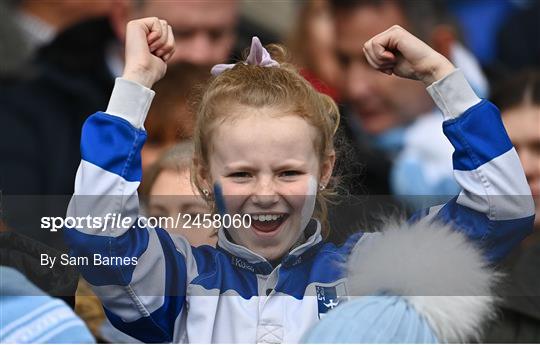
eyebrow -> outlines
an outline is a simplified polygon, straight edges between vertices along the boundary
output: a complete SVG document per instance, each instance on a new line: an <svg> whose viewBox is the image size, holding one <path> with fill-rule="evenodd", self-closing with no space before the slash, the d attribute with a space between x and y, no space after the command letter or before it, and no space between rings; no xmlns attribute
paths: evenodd
<svg viewBox="0 0 540 345"><path fill-rule="evenodd" d="M233 163L225 164L224 167L227 170L251 170L253 169L249 163L245 162L231 162Z"/></svg>
<svg viewBox="0 0 540 345"><path fill-rule="evenodd" d="M168 212L168 209L164 206L160 204L156 204L150 203L149 207L149 211L157 211Z"/></svg>

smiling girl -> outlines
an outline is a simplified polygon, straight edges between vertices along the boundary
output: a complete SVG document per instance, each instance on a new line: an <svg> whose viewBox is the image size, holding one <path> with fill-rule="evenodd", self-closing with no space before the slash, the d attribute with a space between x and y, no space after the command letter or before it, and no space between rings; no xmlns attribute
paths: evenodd
<svg viewBox="0 0 540 345"><path fill-rule="evenodd" d="M326 225L324 197L328 190L335 160L334 137L339 118L336 105L330 98L317 92L288 65L279 63L254 39L247 62L213 67L214 77L200 100L195 136L194 183L209 203L231 214L250 215L251 227L219 229L217 248L206 246L193 248L182 238L173 238L160 228L109 228L102 232L85 229L66 229L66 239L73 255L121 255L138 258L138 265L87 266L79 268L101 299L110 320L120 330L146 342L192 342L267 343L296 342L326 313L347 298L347 275L342 267L353 247L357 253L380 235L356 233L341 248L323 241L330 230ZM445 205L434 207L416 216L451 224L484 250L485 259L497 262L530 231L534 213L529 189L516 154L503 128L497 109L487 101L478 99L462 76L449 61L403 29L396 26L376 36L364 45L365 57L373 67L385 73L422 81L447 118L444 131L455 148L454 161L457 179L464 191ZM143 125L153 94L152 85L164 75L167 61L173 53L173 37L168 24L155 18L145 18L128 23L126 42L126 65L123 77L117 79L107 111L94 114L84 124L81 144L82 160L76 179L75 193L68 211L69 215L103 215L114 212L135 218L139 213L137 190L141 178L140 151L146 136Z"/></svg>

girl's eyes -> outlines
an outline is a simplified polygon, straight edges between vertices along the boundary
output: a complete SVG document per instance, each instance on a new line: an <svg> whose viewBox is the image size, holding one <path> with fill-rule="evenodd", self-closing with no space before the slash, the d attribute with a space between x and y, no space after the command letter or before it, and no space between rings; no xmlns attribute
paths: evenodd
<svg viewBox="0 0 540 345"><path fill-rule="evenodd" d="M279 176L286 179L291 179L303 174L302 172L294 170L288 170L280 173Z"/></svg>
<svg viewBox="0 0 540 345"><path fill-rule="evenodd" d="M285 171L280 174L283 176L295 176L301 174L299 171L289 170L287 171Z"/></svg>
<svg viewBox="0 0 540 345"><path fill-rule="evenodd" d="M228 175L226 176L233 179L241 181L249 179L251 176L252 175L248 172L235 172Z"/></svg>
<svg viewBox="0 0 540 345"><path fill-rule="evenodd" d="M238 181L244 181L254 176L251 173L247 172L235 172L228 175L226 176L233 179L234 179ZM295 178L298 176L303 174L303 172L295 170L286 170L288 171L283 171L278 173L278 177L280 178L291 179Z"/></svg>

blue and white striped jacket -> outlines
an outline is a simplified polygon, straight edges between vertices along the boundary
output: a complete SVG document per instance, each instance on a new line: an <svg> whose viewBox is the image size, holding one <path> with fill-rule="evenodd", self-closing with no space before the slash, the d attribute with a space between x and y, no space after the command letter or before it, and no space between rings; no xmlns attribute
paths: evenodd
<svg viewBox="0 0 540 345"><path fill-rule="evenodd" d="M121 256L138 258L138 265L81 266L80 270L102 300L108 317L115 327L145 342L189 342L266 343L295 342L329 310L347 296L347 279L337 263L345 262L352 246L370 242L364 239L377 235L357 233L342 248L322 241L320 224L314 219L306 229L306 242L295 248L274 268L261 256L229 241L222 230L219 234L218 249L207 246L193 248L182 238L174 238L160 228L109 228L105 232L93 229L66 229L65 234L73 256ZM478 99L458 70L427 88L445 116L444 132L455 148L453 159L456 180L464 190L447 203L417 214L415 218L428 217L444 222L450 222L484 250L487 260L498 261L531 231L534 218L534 208L529 188L517 155L505 131L497 108L487 101ZM89 117L83 128L81 147L82 160L76 176L75 193L68 210L68 216L103 216L108 213L119 213L136 218L140 212L137 191L141 177L141 149L146 137L143 125L154 91L118 78L106 113L99 112Z"/></svg>

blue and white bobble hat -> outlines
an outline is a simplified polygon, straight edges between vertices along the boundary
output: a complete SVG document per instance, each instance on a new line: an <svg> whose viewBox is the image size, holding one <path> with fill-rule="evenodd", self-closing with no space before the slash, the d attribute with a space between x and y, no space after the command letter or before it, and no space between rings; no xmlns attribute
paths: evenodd
<svg viewBox="0 0 540 345"><path fill-rule="evenodd" d="M500 276L490 269L479 251L464 236L447 225L442 225L424 220L414 224L392 222L384 226L382 232L363 237L354 248L347 264L349 295L358 296L331 311L312 329L304 337L305 343L449 343L478 341L483 323L494 316L496 299L493 295L493 288Z"/></svg>
<svg viewBox="0 0 540 345"><path fill-rule="evenodd" d="M398 296L382 296L367 296L348 302L328 313L326 317L309 333L304 342L309 343L439 343L437 337L425 319L411 306L402 298Z"/></svg>

